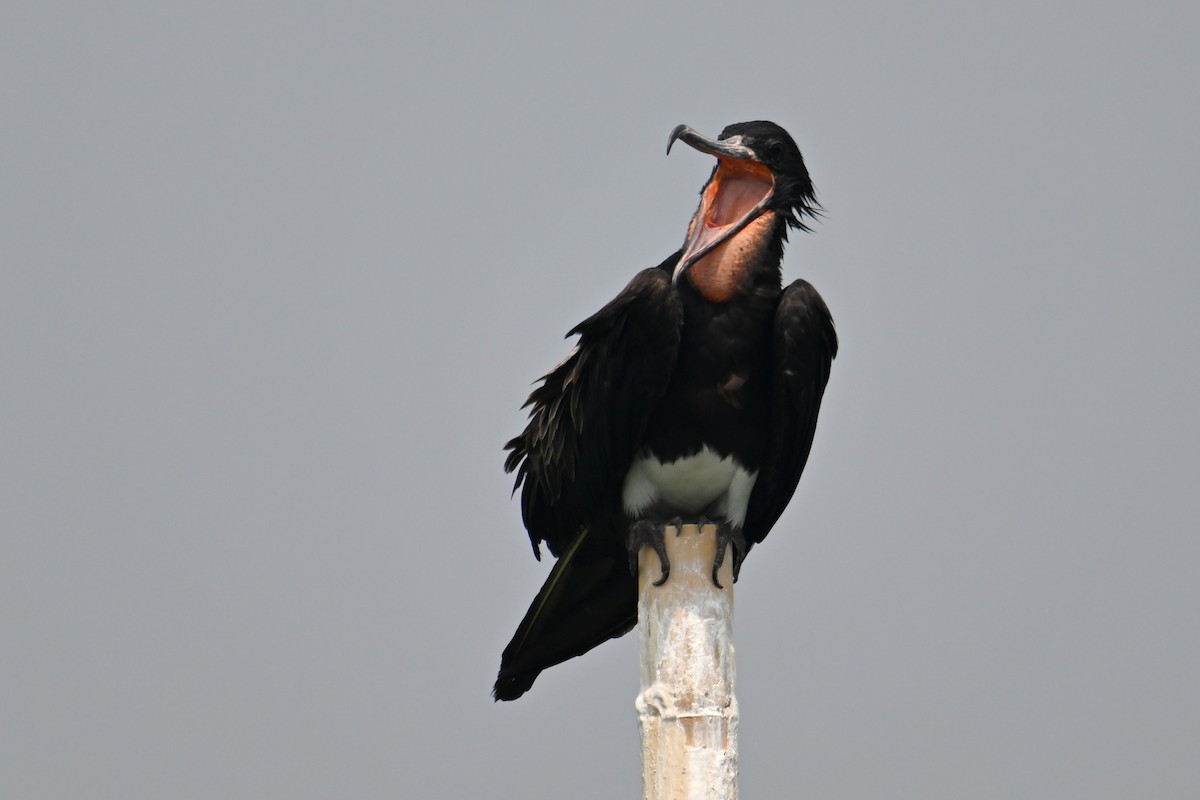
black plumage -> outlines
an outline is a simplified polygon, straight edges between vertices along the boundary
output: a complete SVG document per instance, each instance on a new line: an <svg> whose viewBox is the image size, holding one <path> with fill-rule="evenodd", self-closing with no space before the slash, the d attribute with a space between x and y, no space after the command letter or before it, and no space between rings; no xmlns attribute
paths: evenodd
<svg viewBox="0 0 1200 800"><path fill-rule="evenodd" d="M504 653L493 696L506 701L523 695L542 670L627 632L636 622L636 580L629 567L629 550L643 543L630 533L683 516L717 521L733 550L735 576L745 553L764 539L792 497L808 457L837 341L829 311L814 287L800 279L783 289L780 264L789 226L807 230L806 221L817 213L812 183L799 150L785 130L767 121L729 125L714 142L681 125L670 136L718 158L683 247L656 267L639 272L618 296L570 332L580 338L569 356L542 379L529 397L530 419L526 429L507 444L506 471L515 472L523 516L536 556L543 542L558 561Z"/></svg>

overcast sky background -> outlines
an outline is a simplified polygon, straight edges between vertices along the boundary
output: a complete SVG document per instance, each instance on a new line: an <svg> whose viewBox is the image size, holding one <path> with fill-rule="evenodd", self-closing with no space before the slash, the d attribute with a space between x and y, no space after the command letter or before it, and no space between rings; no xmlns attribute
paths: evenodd
<svg viewBox="0 0 1200 800"><path fill-rule="evenodd" d="M1200 795L1200 273L1196 246L1200 203L1200 6L1186 2L792 3L570 4L7 2L0 16L0 798L606 798L639 796L636 641L630 636L546 673L522 701L497 706L488 695L501 651L549 568L533 560L501 462L532 381L566 354L563 333L680 244L712 161L686 148L664 157L667 134L680 122L713 136L732 121L769 118L789 128L806 156L828 218L789 245L784 277L811 279L831 306L842 339L811 461L793 505L743 571L736 602L744 798L1194 798Z"/></svg>

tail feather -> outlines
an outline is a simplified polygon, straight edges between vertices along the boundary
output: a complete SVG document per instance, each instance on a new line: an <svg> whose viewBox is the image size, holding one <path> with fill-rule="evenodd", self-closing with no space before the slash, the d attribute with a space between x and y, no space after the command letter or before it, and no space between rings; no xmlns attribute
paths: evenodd
<svg viewBox="0 0 1200 800"><path fill-rule="evenodd" d="M637 580L631 575L627 560L610 553L598 553L580 549L587 531L581 533L557 562L502 655L501 666L492 694L496 700L514 700L528 691L541 671L586 652L609 639L619 637L633 628L637 620Z"/></svg>

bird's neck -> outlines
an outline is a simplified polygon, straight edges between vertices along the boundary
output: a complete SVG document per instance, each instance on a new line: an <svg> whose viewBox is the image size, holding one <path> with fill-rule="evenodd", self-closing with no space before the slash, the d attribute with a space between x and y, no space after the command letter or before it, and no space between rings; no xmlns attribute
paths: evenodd
<svg viewBox="0 0 1200 800"><path fill-rule="evenodd" d="M771 268L778 289L779 279L779 262L782 254L781 221L773 211L767 211L711 251L687 269L687 276L698 291L710 302L723 303L732 299L744 288L754 288L756 273L765 267Z"/></svg>

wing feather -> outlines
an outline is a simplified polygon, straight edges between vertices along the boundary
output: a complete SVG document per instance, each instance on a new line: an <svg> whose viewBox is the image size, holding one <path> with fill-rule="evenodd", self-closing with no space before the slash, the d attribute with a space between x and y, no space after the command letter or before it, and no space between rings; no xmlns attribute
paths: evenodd
<svg viewBox="0 0 1200 800"><path fill-rule="evenodd" d="M650 414L668 386L677 356L683 321L682 305L668 274L660 267L640 271L618 296L567 334L580 336L576 346L564 361L542 378L525 405L532 409L525 431L507 443L506 471L516 473L514 491L522 489L522 513L535 553L540 558L539 543L544 541L556 556L567 550L583 527L594 527L598 518L619 515L621 484L640 446Z"/></svg>
<svg viewBox="0 0 1200 800"><path fill-rule="evenodd" d="M798 279L784 291L775 315L772 414L772 428L769 447L750 498L743 532L749 545L762 541L779 518L795 491L811 450L822 399L838 344L832 318L822 298L808 282Z"/></svg>

